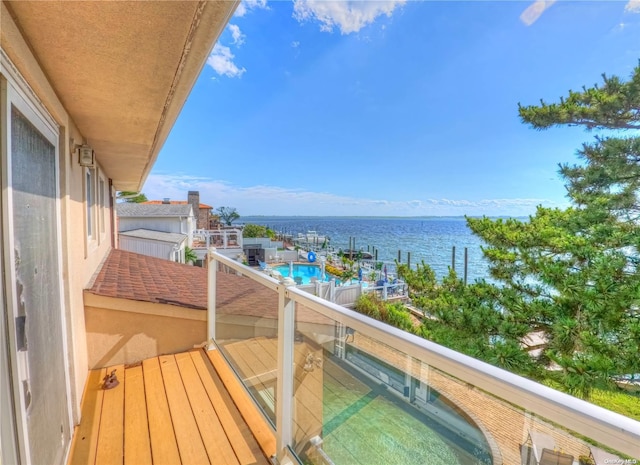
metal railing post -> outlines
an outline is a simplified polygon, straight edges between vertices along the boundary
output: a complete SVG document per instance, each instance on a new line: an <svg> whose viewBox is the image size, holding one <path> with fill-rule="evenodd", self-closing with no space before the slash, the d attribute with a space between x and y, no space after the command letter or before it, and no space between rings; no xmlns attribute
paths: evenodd
<svg viewBox="0 0 640 465"><path fill-rule="evenodd" d="M213 349L213 341L215 340L216 318L216 277L218 265L218 261L216 260L214 255L216 251L215 247L213 247L208 249L208 265L207 272L208 270L207 295L207 332L208 348Z"/></svg>
<svg viewBox="0 0 640 465"><path fill-rule="evenodd" d="M293 446L293 402L294 354L295 322L295 302L289 297L285 286L281 284L279 288L278 321L278 355L276 397L276 438L277 456L279 460L289 446Z"/></svg>

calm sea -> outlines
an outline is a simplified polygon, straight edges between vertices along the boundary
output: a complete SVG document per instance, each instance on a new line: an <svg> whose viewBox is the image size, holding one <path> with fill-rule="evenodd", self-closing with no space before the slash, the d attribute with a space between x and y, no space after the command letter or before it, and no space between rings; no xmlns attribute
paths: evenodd
<svg viewBox="0 0 640 465"><path fill-rule="evenodd" d="M372 251L374 246L378 251L378 260L393 263L397 258L400 250L402 264L407 262L407 252L411 252L411 263L414 268L421 260L430 265L439 277L445 275L452 264L452 250L455 246L455 268L461 278L463 276L464 256L464 249L467 248L468 260L468 282L488 277L487 264L484 260L480 248L482 241L469 230L465 219L460 217L448 218L419 217L405 218L371 217L242 217L240 221L268 226L277 231L294 235L312 230L321 235L329 236L331 247L348 249L350 237L355 237L355 248Z"/></svg>

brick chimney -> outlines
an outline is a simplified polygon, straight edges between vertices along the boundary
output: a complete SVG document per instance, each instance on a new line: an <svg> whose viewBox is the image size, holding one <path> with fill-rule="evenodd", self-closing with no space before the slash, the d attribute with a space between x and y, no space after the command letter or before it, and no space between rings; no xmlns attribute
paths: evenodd
<svg viewBox="0 0 640 465"><path fill-rule="evenodd" d="M188 191L188 197L187 202L192 206L194 217L196 221L196 229L208 229L207 221L202 219L200 209L199 191Z"/></svg>

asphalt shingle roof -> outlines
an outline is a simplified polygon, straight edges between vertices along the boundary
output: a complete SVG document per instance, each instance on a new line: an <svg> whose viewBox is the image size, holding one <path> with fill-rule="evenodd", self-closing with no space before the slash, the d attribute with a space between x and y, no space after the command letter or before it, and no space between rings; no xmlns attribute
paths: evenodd
<svg viewBox="0 0 640 465"><path fill-rule="evenodd" d="M116 203L116 212L119 217L185 217L191 214L192 209L190 204L179 205L165 204L150 204L128 203Z"/></svg>
<svg viewBox="0 0 640 465"><path fill-rule="evenodd" d="M113 249L97 273L88 291L94 294L109 297L168 304L203 310L207 308L207 270L203 268L181 264L167 260L152 257L116 249Z"/></svg>
<svg viewBox="0 0 640 465"><path fill-rule="evenodd" d="M202 310L207 310L207 269L178 263L125 251L114 249L110 253L95 276L88 293L109 297L168 304ZM216 299L218 315L233 315L239 317L259 318L265 320L278 320L278 293L245 276L238 276L235 272L227 273L219 271L216 278L217 286ZM331 320L299 304L296 309L296 321L328 325L333 324Z"/></svg>

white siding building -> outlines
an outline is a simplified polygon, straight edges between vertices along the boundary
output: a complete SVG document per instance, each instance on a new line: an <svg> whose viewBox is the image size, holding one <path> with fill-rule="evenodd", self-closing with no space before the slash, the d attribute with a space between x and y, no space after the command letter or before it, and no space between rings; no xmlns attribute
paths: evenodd
<svg viewBox="0 0 640 465"><path fill-rule="evenodd" d="M170 233L155 231L144 229L138 229L119 233L119 249L127 251L137 253L157 258L165 259L181 263L185 263L185 249L188 237L186 234Z"/></svg>
<svg viewBox="0 0 640 465"><path fill-rule="evenodd" d="M153 204L121 203L116 205L116 209L118 220L118 231L119 233L141 229L160 232L187 235L187 246L192 247L195 221L191 205Z"/></svg>

